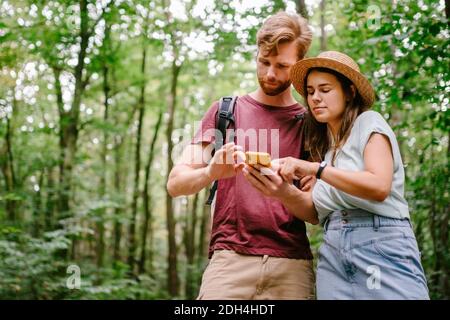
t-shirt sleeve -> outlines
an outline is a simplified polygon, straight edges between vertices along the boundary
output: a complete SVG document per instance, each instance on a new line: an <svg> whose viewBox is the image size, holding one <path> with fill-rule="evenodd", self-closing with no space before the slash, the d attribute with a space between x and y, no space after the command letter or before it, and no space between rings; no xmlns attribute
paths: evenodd
<svg viewBox="0 0 450 320"><path fill-rule="evenodd" d="M389 125L379 112L372 111L368 111L361 115L359 126L360 137L359 135L359 144L358 148L361 155L364 155L364 151L367 144L370 138L373 133L377 133L385 135L389 139L394 160L394 167L397 167L399 164L400 153L398 143L394 133Z"/></svg>
<svg viewBox="0 0 450 320"><path fill-rule="evenodd" d="M203 117L198 128L197 129L195 134L192 140L191 139L191 144L207 143L211 143L215 141L215 134L216 122L218 110L218 101L215 101L210 107Z"/></svg>

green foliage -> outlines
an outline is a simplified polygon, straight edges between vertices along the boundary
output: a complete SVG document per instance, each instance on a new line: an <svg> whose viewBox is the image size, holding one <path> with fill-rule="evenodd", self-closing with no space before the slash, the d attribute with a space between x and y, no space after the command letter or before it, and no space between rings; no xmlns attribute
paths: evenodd
<svg viewBox="0 0 450 320"><path fill-rule="evenodd" d="M193 197L181 197L174 200L179 278L182 286L177 296L170 296L167 287L167 223L166 219L167 129L172 83L172 60L181 68L177 84L173 140L183 143L189 142L195 126L211 103L222 96L248 93L257 87L254 63L256 52L256 33L261 22L269 15L294 3L287 1L273 1L263 5L249 3L247 8L232 5L232 1L216 1L204 7L201 1L181 1L182 8L168 10L168 1L114 1L107 9L102 2L88 1L90 37L82 72L85 89L81 98L74 162L68 168L72 170L70 193L62 188L61 168L68 151L61 133L61 127L73 124L74 117L63 117L72 107L80 38L79 4L72 1L8 1L0 7L0 299L157 299L194 297L198 290L207 255L200 251L200 221L209 214L200 204L196 209L195 256L188 258L184 242L186 214L192 214ZM319 53L320 14L324 14L327 33L326 49L342 51L355 58L376 89L377 101L374 109L382 113L394 130L400 145L406 173L406 193L432 298L449 298L449 181L450 84L449 29L443 1L389 1L326 1L325 13L314 4L308 6L315 32L309 57ZM136 195L138 200L135 235L137 246L134 261L138 262L143 249L146 255L142 270L130 270L128 262L132 198ZM138 106L143 92L145 101L141 145L141 184L133 195ZM144 176L159 110L163 110L163 123L155 144L150 173L148 200L144 197ZM79 266L81 273L81 288L72 290L67 287L69 265ZM308 226L308 233L315 258L322 239L321 226ZM149 207L150 219L146 245L142 244L145 204ZM62 212L60 200L69 197L69 212ZM145 70L141 70L144 47L146 51ZM61 93L57 89L56 74L60 75Z"/></svg>
<svg viewBox="0 0 450 320"><path fill-rule="evenodd" d="M64 275L61 271L64 266L62 261L54 258L57 251L63 249L67 249L70 244L70 240L59 234L52 233L46 234L43 238L39 239L33 238L15 227L0 227L0 296L4 299L56 299L60 297L65 282Z"/></svg>

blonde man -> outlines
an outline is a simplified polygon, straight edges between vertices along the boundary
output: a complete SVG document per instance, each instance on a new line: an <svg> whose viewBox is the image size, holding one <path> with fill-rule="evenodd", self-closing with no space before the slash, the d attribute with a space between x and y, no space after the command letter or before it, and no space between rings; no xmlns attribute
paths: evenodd
<svg viewBox="0 0 450 320"><path fill-rule="evenodd" d="M300 191L296 188L286 188L286 184L271 187L271 193L265 192L242 174L233 160L233 155L237 150L270 152L274 158L299 157L301 152L302 114L307 110L295 101L291 93L290 69L298 61L303 59L311 43L312 34L305 19L298 15L279 12L266 20L257 35L258 54L256 59L259 87L253 92L238 98L234 111L235 142L227 143L211 157L198 162L199 155L206 154L215 139L214 131L217 123L218 102L214 102L203 118L201 127L184 153L183 159L171 171L167 186L169 193L173 196L195 194L218 179L209 251L210 261L204 273L198 299L310 299L314 297L314 277L311 252L304 222L318 223L316 217L302 214L311 210L298 205L296 200Z"/></svg>

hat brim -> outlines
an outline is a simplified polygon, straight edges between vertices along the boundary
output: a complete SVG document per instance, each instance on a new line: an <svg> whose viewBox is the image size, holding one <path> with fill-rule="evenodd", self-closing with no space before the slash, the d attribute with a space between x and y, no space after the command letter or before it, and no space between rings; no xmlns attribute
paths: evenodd
<svg viewBox="0 0 450 320"><path fill-rule="evenodd" d="M299 61L291 68L290 77L295 89L307 100L304 84L309 70L313 68L327 68L339 72L345 76L354 84L362 98L364 106L368 107L372 106L375 100L375 94L372 86L365 76L359 72L343 63L332 59L315 57L317 58L307 58Z"/></svg>

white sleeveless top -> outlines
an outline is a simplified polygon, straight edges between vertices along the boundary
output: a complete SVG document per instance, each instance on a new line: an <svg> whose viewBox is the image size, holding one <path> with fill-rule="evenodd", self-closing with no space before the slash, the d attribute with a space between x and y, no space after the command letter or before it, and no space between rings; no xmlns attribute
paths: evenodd
<svg viewBox="0 0 450 320"><path fill-rule="evenodd" d="M313 201L319 217L322 224L330 213L337 210L348 209L362 209L383 216L400 219L405 218L409 218L409 212L408 205L404 197L404 184L405 178L403 164L397 140L394 133L386 121L378 112L372 111L366 111L359 115L355 121L348 138L342 148L337 151L334 164L335 168L351 171L364 171L365 167L364 162L364 149L372 133L381 133L389 138L392 149L394 165L393 178L390 195L382 202L367 200L350 195L333 187L322 180L318 180L313 190ZM332 150L325 155L325 161L331 166Z"/></svg>

